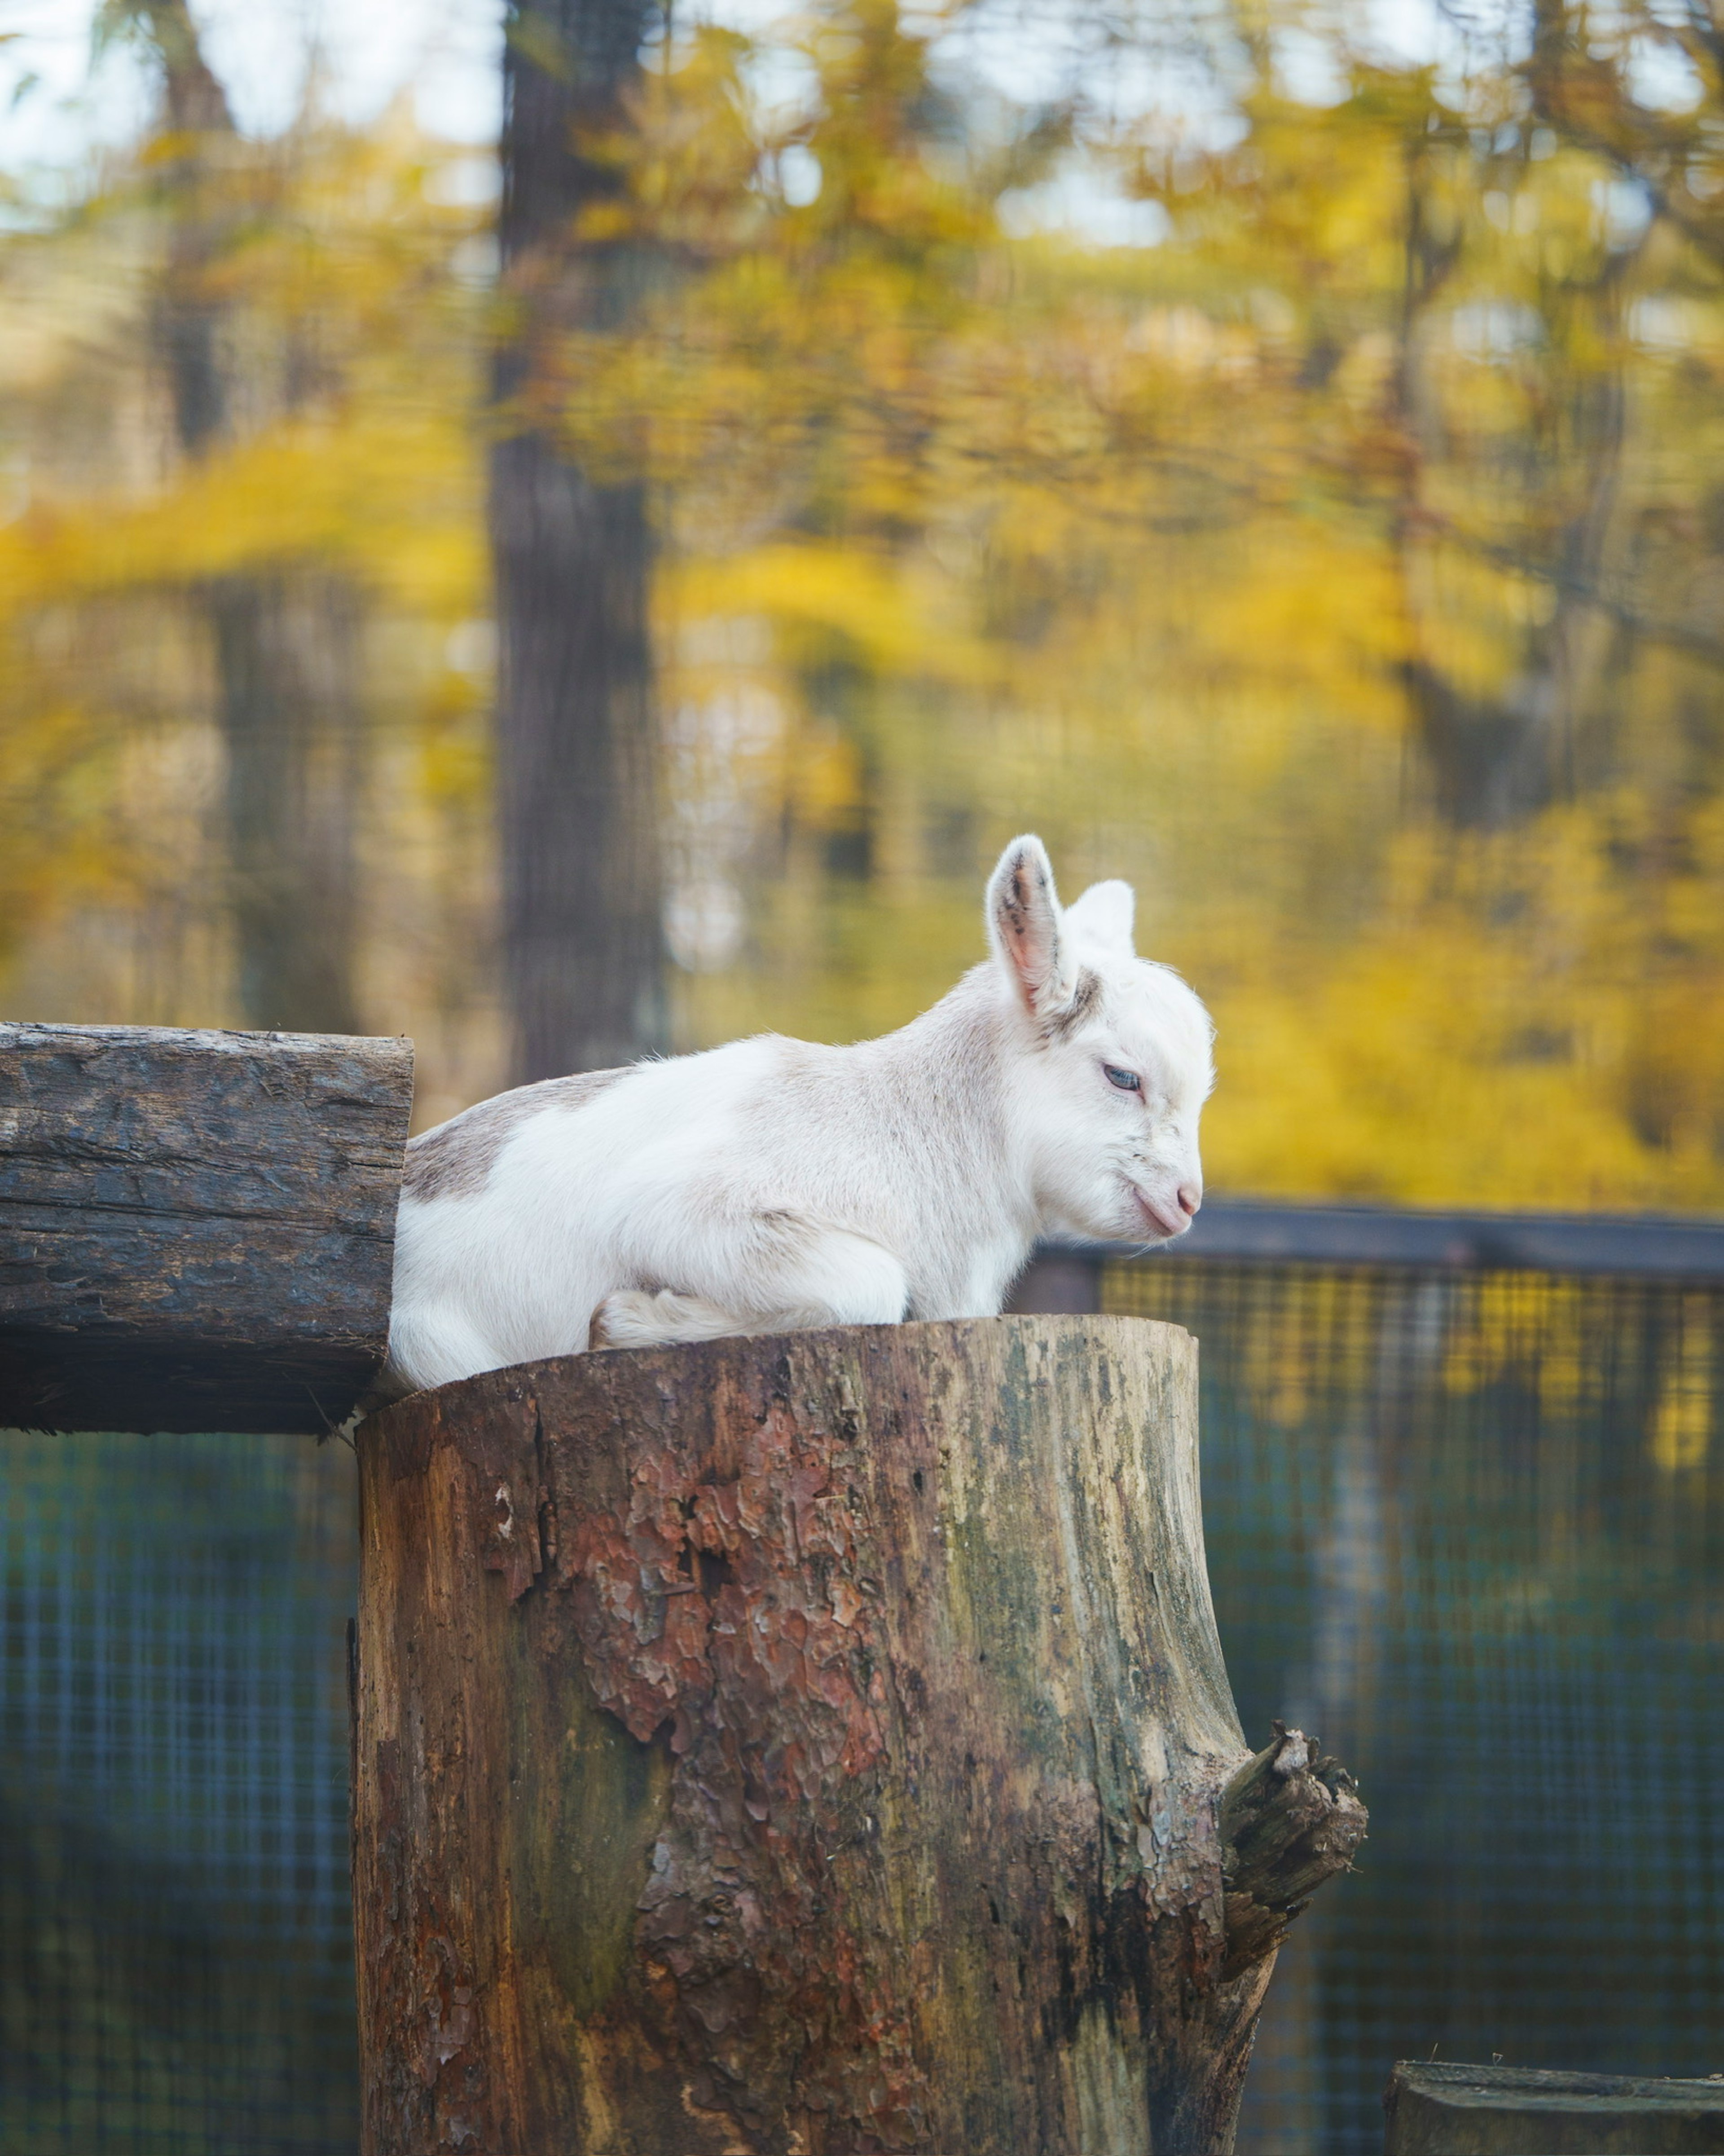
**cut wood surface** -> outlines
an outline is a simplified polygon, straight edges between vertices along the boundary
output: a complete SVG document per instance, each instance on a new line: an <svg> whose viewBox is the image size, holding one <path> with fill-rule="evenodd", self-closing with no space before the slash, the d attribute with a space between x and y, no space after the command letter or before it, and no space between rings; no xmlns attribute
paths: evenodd
<svg viewBox="0 0 1724 2156"><path fill-rule="evenodd" d="M412 1096L413 1046L406 1040L135 1028L0 1024L0 1424L59 1429L321 1431L345 1418L387 1346L394 1226Z"/></svg>
<svg viewBox="0 0 1724 2156"><path fill-rule="evenodd" d="M1284 1732L1260 1765L1248 1757L1227 1686L1204 1570L1197 1470L1195 1342L1175 1327L1093 1316L854 1328L587 1355L486 1374L399 1402L362 1426L362 1586L357 1672L356 1882L366 2153L855 2156L1195 2156L1227 2150L1269 1957L1230 1963L1220 1808L1229 1782L1258 1824L1290 1802L1299 1818L1253 1874L1265 1908L1310 1890L1308 1858L1280 1860L1316 1818L1303 1739Z"/></svg>
<svg viewBox="0 0 1724 2156"><path fill-rule="evenodd" d="M1388 2115L1387 2156L1715 2156L1724 2148L1724 2080L1645 2078L1459 2064L1403 2062L1395 2066L1384 2101Z"/></svg>

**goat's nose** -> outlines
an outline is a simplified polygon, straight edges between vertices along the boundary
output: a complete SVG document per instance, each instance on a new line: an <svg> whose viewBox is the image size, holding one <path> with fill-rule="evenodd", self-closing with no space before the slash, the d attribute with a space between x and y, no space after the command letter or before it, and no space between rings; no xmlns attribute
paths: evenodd
<svg viewBox="0 0 1724 2156"><path fill-rule="evenodd" d="M1185 1183L1179 1187L1177 1194L1180 1206L1188 1216L1194 1216L1200 1209L1202 1199L1201 1187L1193 1183Z"/></svg>

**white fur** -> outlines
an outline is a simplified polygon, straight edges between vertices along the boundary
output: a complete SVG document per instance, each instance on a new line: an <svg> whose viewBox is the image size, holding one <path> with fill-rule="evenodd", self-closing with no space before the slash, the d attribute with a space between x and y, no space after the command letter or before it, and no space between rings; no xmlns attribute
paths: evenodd
<svg viewBox="0 0 1724 2156"><path fill-rule="evenodd" d="M1183 1231L1201 1197L1198 1113L1212 1084L1209 1020L1177 974L1133 955L1130 887L1100 883L1062 913L1040 840L1026 835L1008 846L989 882L986 918L994 954L930 1010L895 1034L842 1048L767 1036L630 1070L583 1101L519 1106L506 1137L472 1153L481 1168L457 1194L403 1197L399 1219L387 1389L398 1393L514 1363L583 1350L809 1327L997 1314L1035 1238L1048 1233L1157 1242ZM443 1159L459 1158L463 1118L439 1132ZM1106 1065L1139 1075L1141 1094L1117 1089Z"/></svg>

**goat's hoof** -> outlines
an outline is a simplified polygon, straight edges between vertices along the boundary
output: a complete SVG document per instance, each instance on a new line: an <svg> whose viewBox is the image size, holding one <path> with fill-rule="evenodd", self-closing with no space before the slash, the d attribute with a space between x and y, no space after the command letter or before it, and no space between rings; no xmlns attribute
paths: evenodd
<svg viewBox="0 0 1724 2156"><path fill-rule="evenodd" d="M589 1349L595 1350L654 1344L662 1338L662 1329L657 1322L657 1297L644 1291L618 1291L605 1297L594 1310L589 1326Z"/></svg>

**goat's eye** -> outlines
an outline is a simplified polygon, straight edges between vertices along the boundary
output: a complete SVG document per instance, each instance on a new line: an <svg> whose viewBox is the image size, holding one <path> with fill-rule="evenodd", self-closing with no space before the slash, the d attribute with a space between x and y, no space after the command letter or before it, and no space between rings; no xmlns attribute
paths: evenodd
<svg viewBox="0 0 1724 2156"><path fill-rule="evenodd" d="M1105 1075L1113 1086L1122 1091L1142 1092L1141 1078L1134 1072L1113 1066L1104 1065Z"/></svg>

